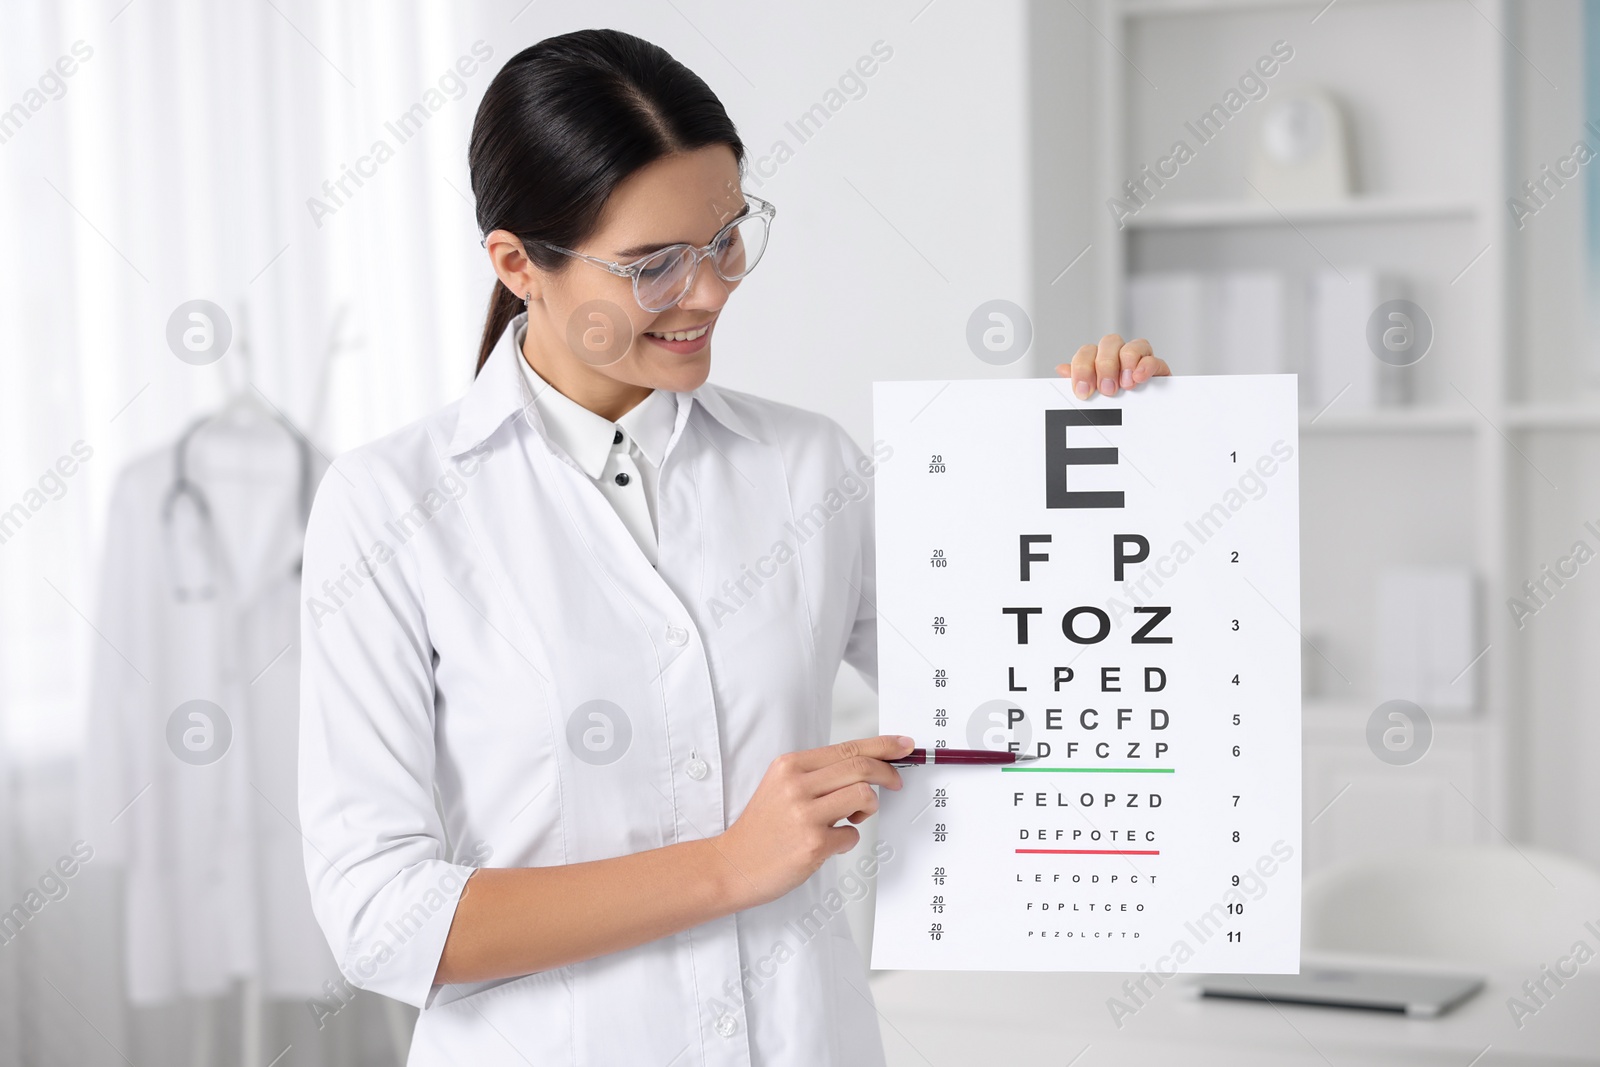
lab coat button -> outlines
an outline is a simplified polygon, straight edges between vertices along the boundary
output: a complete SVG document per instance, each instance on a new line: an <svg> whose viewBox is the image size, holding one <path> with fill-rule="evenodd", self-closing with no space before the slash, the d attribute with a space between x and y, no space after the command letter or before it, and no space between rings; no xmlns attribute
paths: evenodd
<svg viewBox="0 0 1600 1067"><path fill-rule="evenodd" d="M733 1036L737 1031L738 1027L737 1020L730 1014L724 1013L718 1017L715 1023L716 1032L725 1038Z"/></svg>
<svg viewBox="0 0 1600 1067"><path fill-rule="evenodd" d="M689 635L686 629L672 625L668 625L665 630L665 636L668 642L676 646L681 646L687 643Z"/></svg>
<svg viewBox="0 0 1600 1067"><path fill-rule="evenodd" d="M704 779L708 773L709 769L708 763L699 757L693 757L686 763L686 773L693 779L697 781Z"/></svg>

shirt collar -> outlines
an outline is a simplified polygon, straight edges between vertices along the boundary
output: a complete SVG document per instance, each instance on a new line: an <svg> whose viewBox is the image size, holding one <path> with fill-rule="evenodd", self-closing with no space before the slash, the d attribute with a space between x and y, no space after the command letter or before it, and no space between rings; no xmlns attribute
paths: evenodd
<svg viewBox="0 0 1600 1067"><path fill-rule="evenodd" d="M520 350L528 313L520 313L510 321L459 406L456 425L447 451L454 458L487 441L511 416L527 411L531 420L548 438L553 435L520 367L527 365ZM716 387L709 380L690 392L669 395L676 397L678 409L682 412L692 400L729 430L754 442L759 440ZM623 416L620 424L634 437L649 458L658 463L665 452L665 439L660 442L657 456L646 450L655 447L658 437L649 428L658 420L658 409L674 414L664 395L642 413L644 402ZM612 424L546 386L548 392L565 400L608 427ZM637 429L628 420L637 413ZM603 440L609 450L610 433ZM584 461L568 450L581 465ZM656 390L651 398L666 391Z"/></svg>

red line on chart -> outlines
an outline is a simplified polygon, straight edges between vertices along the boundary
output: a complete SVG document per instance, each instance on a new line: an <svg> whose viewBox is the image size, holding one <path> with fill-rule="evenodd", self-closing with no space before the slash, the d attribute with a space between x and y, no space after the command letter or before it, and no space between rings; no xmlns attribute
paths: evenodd
<svg viewBox="0 0 1600 1067"><path fill-rule="evenodd" d="M1019 848L1014 851L1018 854L1049 854L1072 855L1105 855L1128 856L1151 856L1160 854L1159 850L1084 850L1062 849L1027 849Z"/></svg>

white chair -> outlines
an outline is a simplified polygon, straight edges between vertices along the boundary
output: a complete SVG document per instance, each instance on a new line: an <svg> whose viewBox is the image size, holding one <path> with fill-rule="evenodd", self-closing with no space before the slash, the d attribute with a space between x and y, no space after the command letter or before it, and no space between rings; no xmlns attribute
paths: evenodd
<svg viewBox="0 0 1600 1067"><path fill-rule="evenodd" d="M1363 858L1306 879L1302 939L1304 949L1398 957L1482 967L1536 967L1570 951L1577 940L1595 941L1585 922L1600 924L1600 872L1570 857L1528 846L1506 847L1429 847Z"/></svg>

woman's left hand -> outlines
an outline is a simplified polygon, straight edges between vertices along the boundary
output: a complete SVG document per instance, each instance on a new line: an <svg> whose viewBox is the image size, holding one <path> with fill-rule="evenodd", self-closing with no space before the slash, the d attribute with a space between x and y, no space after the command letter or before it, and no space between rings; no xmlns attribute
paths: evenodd
<svg viewBox="0 0 1600 1067"><path fill-rule="evenodd" d="M1148 340L1139 338L1124 342L1121 336L1107 333L1096 345L1083 345L1076 353L1070 363L1059 364L1056 368L1058 375L1072 379L1074 394L1080 399L1087 399L1097 390L1105 396L1114 396L1119 388L1130 388L1153 377L1171 375L1170 369L1164 361L1154 356Z"/></svg>

